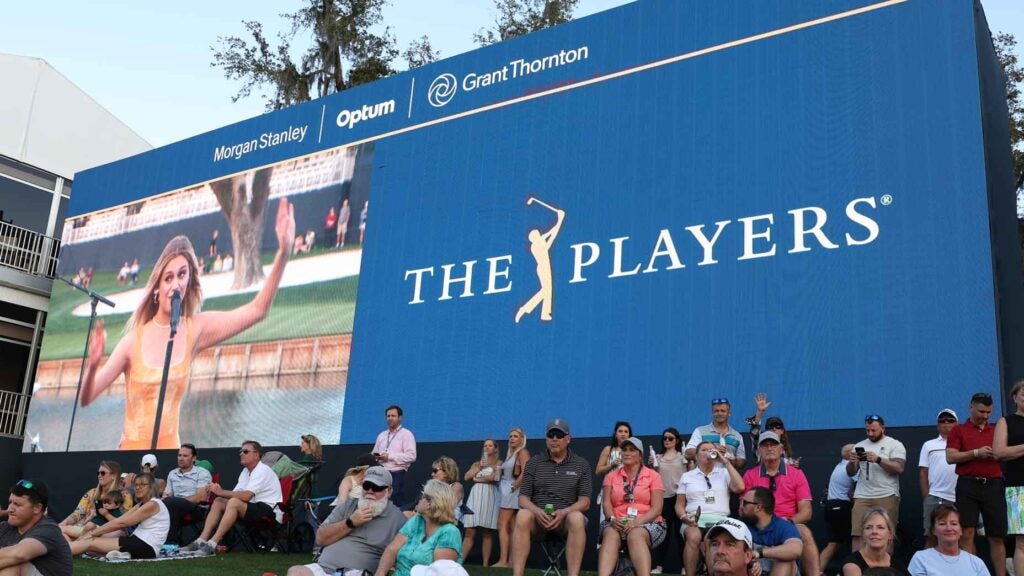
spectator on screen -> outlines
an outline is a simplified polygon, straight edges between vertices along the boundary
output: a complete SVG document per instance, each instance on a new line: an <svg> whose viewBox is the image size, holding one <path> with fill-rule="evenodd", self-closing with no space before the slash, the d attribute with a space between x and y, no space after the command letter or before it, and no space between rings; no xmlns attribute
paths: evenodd
<svg viewBox="0 0 1024 576"><path fill-rule="evenodd" d="M350 219L351 217L351 211L348 198L344 198L342 201L341 207L338 218L337 225L336 247L344 247L346 237Z"/></svg>
<svg viewBox="0 0 1024 576"><path fill-rule="evenodd" d="M331 206L325 218L323 242L329 246L330 239L337 238L337 232L338 216L333 206Z"/></svg>
<svg viewBox="0 0 1024 576"><path fill-rule="evenodd" d="M100 366L106 343L103 321L98 322L90 338L88 359L81 394L81 406L88 407L122 374L126 375L123 427L119 450L151 449L156 405L150 390L159 389L162 377L162 364L170 328L173 293L180 293L181 317L171 359L160 431L156 444L157 449L175 449L180 445L179 430L181 408L187 389L192 358L260 322L269 312L285 269L294 232L293 208L285 198L280 199L275 225L278 247L273 262L260 290L251 301L232 310L200 312L202 298L197 257L191 243L186 236L178 236L170 240L163 250L143 291L143 298L126 324L123 335L104 365Z"/></svg>

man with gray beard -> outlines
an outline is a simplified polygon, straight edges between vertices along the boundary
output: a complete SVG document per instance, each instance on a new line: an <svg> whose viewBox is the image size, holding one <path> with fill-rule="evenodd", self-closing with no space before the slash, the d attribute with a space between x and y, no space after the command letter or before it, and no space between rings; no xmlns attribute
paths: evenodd
<svg viewBox="0 0 1024 576"><path fill-rule="evenodd" d="M339 503L316 533L316 543L323 547L317 563L290 567L287 576L328 576L339 572L343 574L353 570L371 574L376 571L381 555L403 525L406 519L402 513L390 500L392 485L392 477L389 471L378 465L365 470L362 488L363 495L358 499L351 498Z"/></svg>

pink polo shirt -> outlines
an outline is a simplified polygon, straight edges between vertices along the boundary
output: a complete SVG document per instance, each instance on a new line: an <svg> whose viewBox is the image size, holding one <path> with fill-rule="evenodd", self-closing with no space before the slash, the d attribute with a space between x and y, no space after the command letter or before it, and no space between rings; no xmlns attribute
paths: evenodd
<svg viewBox="0 0 1024 576"><path fill-rule="evenodd" d="M779 471L775 478L775 515L785 519L791 519L797 512L799 500L811 500L812 496L809 484L803 472L799 469L780 462ZM764 463L755 468L748 469L743 476L745 489L749 490L755 487L763 487L770 490L771 479L766 472Z"/></svg>

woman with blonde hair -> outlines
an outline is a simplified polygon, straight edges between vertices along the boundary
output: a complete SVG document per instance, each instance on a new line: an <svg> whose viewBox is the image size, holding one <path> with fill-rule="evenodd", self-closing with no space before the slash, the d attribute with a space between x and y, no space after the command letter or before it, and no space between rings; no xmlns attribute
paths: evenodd
<svg viewBox="0 0 1024 576"><path fill-rule="evenodd" d="M73 539L81 536L83 527L97 514L102 505L103 497L112 492L121 491L123 495L122 511L126 511L134 505L130 492L121 489L121 466L117 461L100 461L97 473L97 485L86 492L83 496L73 512L61 522L61 528L66 538Z"/></svg>
<svg viewBox="0 0 1024 576"><path fill-rule="evenodd" d="M300 449L301 455L299 463L308 466L321 463L323 459L322 445L318 437L312 434L306 434L301 436Z"/></svg>
<svg viewBox="0 0 1024 576"><path fill-rule="evenodd" d="M380 560L375 576L387 576L392 567L395 567L394 576L411 576L412 567L418 565L426 566L438 560L451 560L461 563L462 559L461 547L462 541L459 531L455 524L455 513L458 500L452 487L445 482L437 479L431 479L424 485L421 496L415 507L415 515L407 521L385 550Z"/></svg>
<svg viewBox="0 0 1024 576"><path fill-rule="evenodd" d="M456 500L455 513L455 524L462 522L464 498L464 488L462 484L459 480L459 469L457 464L452 458L445 456L441 456L432 463L431 478L443 482L451 487L455 495Z"/></svg>
<svg viewBox="0 0 1024 576"><path fill-rule="evenodd" d="M118 448L122 450L150 449L151 445L167 341L169 337L173 294L180 294L180 323L170 361L162 420L156 444L157 449L176 449L180 444L179 432L180 412L192 361L201 352L238 334L265 318L273 302L287 262L295 226L293 208L284 197L280 199L275 225L278 248L271 267L262 287L253 300L233 310L200 312L202 300L198 263L193 246L186 236L176 236L165 246L145 286L144 297L126 324L123 335L104 365L99 367L107 343L102 321L98 322L89 339L89 354L80 403L85 408L102 394L121 374L125 375L125 412L122 436Z"/></svg>
<svg viewBox="0 0 1024 576"><path fill-rule="evenodd" d="M372 454L367 453L358 457L355 465L347 470L344 477L339 485L338 497L331 505L342 505L348 498L353 498L357 499L362 497L362 486L365 472L369 467L378 465L376 457Z"/></svg>
<svg viewBox="0 0 1024 576"><path fill-rule="evenodd" d="M501 478L499 486L500 497L498 525L499 547L499 561L493 567L510 567L509 558L515 517L519 508L518 499L523 470L530 457L530 453L526 446L527 435L521 427L515 426L510 429L507 455L501 466Z"/></svg>
<svg viewBox="0 0 1024 576"><path fill-rule="evenodd" d="M862 521L861 546L860 550L855 551L842 562L842 576L860 576L870 568L892 568L901 574L908 574L905 566L900 565L894 561L890 552L895 535L895 527L887 512L882 507L871 507L865 514Z"/></svg>

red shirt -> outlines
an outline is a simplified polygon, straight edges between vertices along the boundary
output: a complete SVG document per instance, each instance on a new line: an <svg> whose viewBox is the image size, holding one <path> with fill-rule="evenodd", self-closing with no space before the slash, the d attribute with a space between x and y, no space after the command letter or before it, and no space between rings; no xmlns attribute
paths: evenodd
<svg viewBox="0 0 1024 576"><path fill-rule="evenodd" d="M779 470L776 476L775 503L775 515L788 520L797 514L799 501L812 499L810 487L805 475L800 469L786 465L785 462L780 462ZM771 479L763 463L759 467L748 469L743 476L745 489L749 490L756 487L771 489Z"/></svg>
<svg viewBox="0 0 1024 576"><path fill-rule="evenodd" d="M947 449L954 449L960 451L969 451L979 448L992 446L994 435L994 426L986 422L983 429L968 421L953 428L950 433L947 440ZM990 478L999 478L1003 476L1001 467L998 461L994 459L984 459L976 458L963 463L956 464L956 475Z"/></svg>
<svg viewBox="0 0 1024 576"><path fill-rule="evenodd" d="M653 491L658 490L664 492L664 486L659 473L645 466L640 466L635 484L629 481L625 468L621 467L617 470L607 474L603 481L603 486L611 486L611 500L615 517L620 518L627 516L629 507L636 507L638 516L646 514L651 508L653 501ZM626 499L626 484L630 485L634 495L634 503L628 503Z"/></svg>

